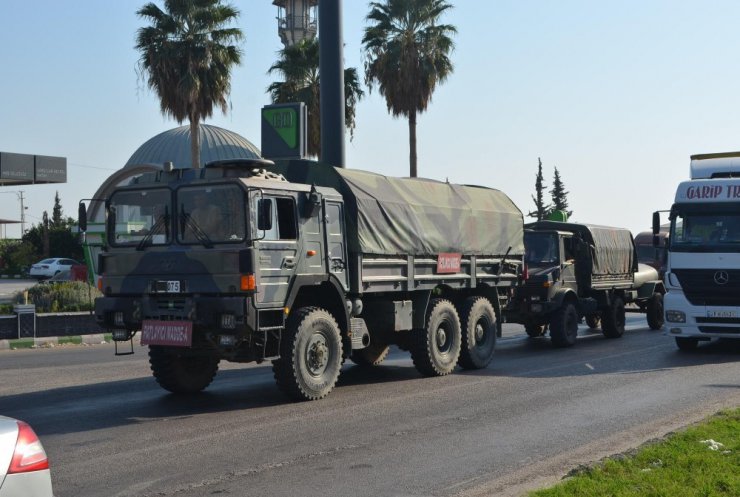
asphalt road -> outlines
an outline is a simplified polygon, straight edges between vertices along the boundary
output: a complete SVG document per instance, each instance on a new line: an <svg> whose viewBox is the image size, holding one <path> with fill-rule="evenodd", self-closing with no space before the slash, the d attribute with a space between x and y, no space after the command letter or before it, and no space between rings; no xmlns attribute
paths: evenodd
<svg viewBox="0 0 740 497"><path fill-rule="evenodd" d="M493 364L486 370L455 373L443 378L422 378L406 354L396 350L383 365L368 371L346 363L338 387L324 400L308 403L288 403L275 387L269 365L225 365L208 391L188 399L166 394L149 375L146 352L138 347L136 355L114 358L111 345L0 352L0 413L28 420L39 434L50 456L57 497L144 496L387 496L520 495L524 490L555 482L574 467L622 451L687 424L721 408L740 405L740 343L720 342L702 346L694 353L679 353L671 339L646 329L643 316L629 316L627 334L613 341L583 330L577 345L568 349L552 349L547 339L526 339L519 327L507 327Z"/></svg>

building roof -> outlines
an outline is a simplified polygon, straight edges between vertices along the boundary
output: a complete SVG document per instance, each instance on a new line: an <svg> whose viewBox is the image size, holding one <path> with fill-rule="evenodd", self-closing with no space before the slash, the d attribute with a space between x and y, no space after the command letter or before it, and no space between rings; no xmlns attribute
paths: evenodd
<svg viewBox="0 0 740 497"><path fill-rule="evenodd" d="M126 168L142 165L155 165L160 166L166 162L173 162L175 168L191 168L190 145L190 127L186 125L166 131L155 136L144 143L136 150L124 166ZM261 158L259 149L245 138L234 132L216 126L200 124L201 148L201 165L215 160L236 159L242 158L249 159L257 159Z"/></svg>

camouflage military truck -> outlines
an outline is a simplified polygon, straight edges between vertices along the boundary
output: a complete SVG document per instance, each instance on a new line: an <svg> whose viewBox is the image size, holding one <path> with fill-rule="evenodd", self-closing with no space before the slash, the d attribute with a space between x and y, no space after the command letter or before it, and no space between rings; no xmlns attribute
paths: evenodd
<svg viewBox="0 0 740 497"><path fill-rule="evenodd" d="M600 323L603 334L609 339L623 336L625 325L625 312L629 311L646 313L649 328L656 330L663 326L663 298L665 288L655 269L644 264L638 264L634 241L630 232L625 229L552 221L541 221L525 225L525 282L516 291L503 312L508 322L522 323L530 337L543 336L548 328L552 344L559 347L573 346L576 340L579 323L584 316L590 328L597 329Z"/></svg>
<svg viewBox="0 0 740 497"><path fill-rule="evenodd" d="M365 367L381 363L392 344L410 352L417 369L426 376L448 375L458 364L463 368L484 368L492 361L503 302L520 279L524 251L522 214L506 195L493 189L417 179L398 179L350 169L339 169L312 162L233 161L212 163L199 170L174 170L148 174L114 191L106 201L107 247L98 260L103 296L96 301L95 312L100 325L112 331L115 343L128 342L141 329L141 343L148 346L152 374L164 389L177 393L196 393L211 384L220 361L255 362L271 360L278 387L296 400L316 400L328 394L336 383L345 357Z"/></svg>

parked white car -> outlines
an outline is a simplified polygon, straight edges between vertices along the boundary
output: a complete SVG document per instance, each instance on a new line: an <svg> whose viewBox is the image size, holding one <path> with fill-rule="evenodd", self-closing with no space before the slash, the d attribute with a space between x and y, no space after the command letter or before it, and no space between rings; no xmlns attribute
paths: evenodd
<svg viewBox="0 0 740 497"><path fill-rule="evenodd" d="M50 259L45 259L31 266L29 273L32 278L43 279L49 278L63 271L70 271L72 266L80 264L80 263L72 259L62 258L48 258Z"/></svg>
<svg viewBox="0 0 740 497"><path fill-rule="evenodd" d="M31 427L25 422L0 415L0 497L53 497L48 458L39 439Z"/></svg>

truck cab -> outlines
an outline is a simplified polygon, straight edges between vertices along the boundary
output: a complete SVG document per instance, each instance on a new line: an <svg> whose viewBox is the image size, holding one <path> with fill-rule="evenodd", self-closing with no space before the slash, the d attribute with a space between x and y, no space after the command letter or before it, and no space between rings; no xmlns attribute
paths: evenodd
<svg viewBox="0 0 740 497"><path fill-rule="evenodd" d="M665 280L668 290L665 302L666 334L675 338L678 348L682 350L694 350L700 342L716 338L740 338L740 228L740 152L695 155L691 157L691 180L679 183L670 213L670 234L668 244L668 260ZM654 213L653 232L657 234L660 226L659 213Z"/></svg>

